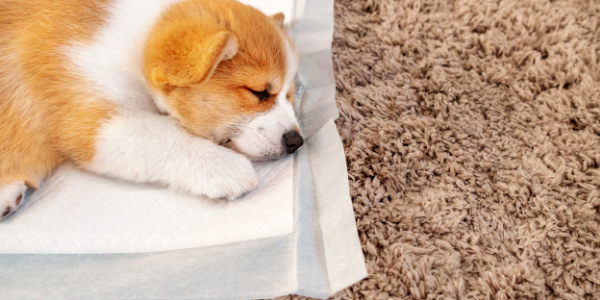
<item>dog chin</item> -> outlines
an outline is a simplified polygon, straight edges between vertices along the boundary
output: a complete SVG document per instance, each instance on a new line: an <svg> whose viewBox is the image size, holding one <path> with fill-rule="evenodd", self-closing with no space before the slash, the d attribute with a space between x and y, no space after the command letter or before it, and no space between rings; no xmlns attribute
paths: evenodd
<svg viewBox="0 0 600 300"><path fill-rule="evenodd" d="M245 156L250 160L255 162L259 162L277 160L289 155L285 152L283 148L281 149L269 151L268 153L260 154L253 153L250 151L246 151L237 146L233 141L230 140L225 143L220 144L224 146Z"/></svg>
<svg viewBox="0 0 600 300"><path fill-rule="evenodd" d="M249 155L246 153L241 152L241 154L245 155L247 157L252 161L257 162L271 161L280 159L288 155L290 154L283 153L279 155L271 155L259 156L255 156Z"/></svg>
<svg viewBox="0 0 600 300"><path fill-rule="evenodd" d="M233 149L243 155L249 158L251 161L258 162L277 160L282 158L288 155L285 151L282 150L278 152L275 152L275 151L265 154L258 155L249 153L242 150L237 149Z"/></svg>

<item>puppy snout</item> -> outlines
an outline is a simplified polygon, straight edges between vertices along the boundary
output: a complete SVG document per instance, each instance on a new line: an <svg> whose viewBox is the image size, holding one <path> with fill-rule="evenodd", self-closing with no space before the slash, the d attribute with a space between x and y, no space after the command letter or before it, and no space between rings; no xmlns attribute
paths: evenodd
<svg viewBox="0 0 600 300"><path fill-rule="evenodd" d="M286 150L287 154L292 154L304 144L304 141L302 137L298 132L294 131L286 132L283 136L283 143Z"/></svg>

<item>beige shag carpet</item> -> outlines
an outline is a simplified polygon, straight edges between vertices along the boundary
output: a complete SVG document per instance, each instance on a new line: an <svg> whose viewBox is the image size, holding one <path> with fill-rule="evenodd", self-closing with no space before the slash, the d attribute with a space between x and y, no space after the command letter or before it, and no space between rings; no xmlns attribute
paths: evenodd
<svg viewBox="0 0 600 300"><path fill-rule="evenodd" d="M331 299L600 299L600 1L540 0L455 1L433 0L340 0L335 3L336 25L333 51L338 92L337 101L342 116L336 122L345 147L352 197L358 229L369 272L368 278L337 294Z"/></svg>

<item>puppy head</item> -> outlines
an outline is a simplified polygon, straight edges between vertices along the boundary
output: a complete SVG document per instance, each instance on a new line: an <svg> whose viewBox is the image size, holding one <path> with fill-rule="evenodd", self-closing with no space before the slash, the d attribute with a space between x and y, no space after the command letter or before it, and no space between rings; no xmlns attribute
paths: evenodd
<svg viewBox="0 0 600 300"><path fill-rule="evenodd" d="M293 152L303 144L293 109L293 82L298 62L298 56L290 40L284 32L281 13L270 18L255 9L232 0L213 1L189 0L175 5L165 13L150 35L145 50L145 75L160 110L177 118L181 125L194 135L209 139L238 151L255 160L277 158Z"/></svg>

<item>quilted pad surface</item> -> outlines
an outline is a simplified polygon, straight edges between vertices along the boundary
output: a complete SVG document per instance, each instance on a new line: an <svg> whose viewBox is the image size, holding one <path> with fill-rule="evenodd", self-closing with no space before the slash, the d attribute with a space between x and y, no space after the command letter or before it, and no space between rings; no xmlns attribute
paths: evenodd
<svg viewBox="0 0 600 300"><path fill-rule="evenodd" d="M293 231L293 159L290 157L279 161L256 164L260 179L260 183L256 190L242 198L234 201L205 199L184 195L165 189L147 185L140 185L118 182L80 171L71 167L63 167L45 182L41 189L29 195L28 203L16 214L0 225L0 253L133 253L162 251L222 244L282 235Z"/></svg>

